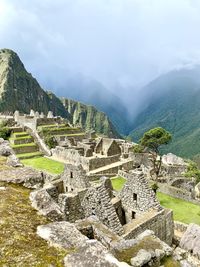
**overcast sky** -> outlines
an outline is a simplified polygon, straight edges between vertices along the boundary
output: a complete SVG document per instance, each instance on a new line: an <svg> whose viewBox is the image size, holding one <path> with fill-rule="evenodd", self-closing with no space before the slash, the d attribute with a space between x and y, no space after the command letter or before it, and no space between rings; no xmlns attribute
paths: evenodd
<svg viewBox="0 0 200 267"><path fill-rule="evenodd" d="M0 48L12 48L17 52L27 68L39 81L46 88L54 86L64 86L66 78L78 74L100 81L112 91L121 86L130 86L137 87L146 83L160 74L181 66L196 64L200 63L200 0L195 0L0 0Z"/></svg>

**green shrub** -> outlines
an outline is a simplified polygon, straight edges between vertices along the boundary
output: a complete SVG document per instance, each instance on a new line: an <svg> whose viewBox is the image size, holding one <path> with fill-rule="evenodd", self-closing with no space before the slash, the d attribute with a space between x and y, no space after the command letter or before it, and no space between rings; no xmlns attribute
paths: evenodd
<svg viewBox="0 0 200 267"><path fill-rule="evenodd" d="M190 178L194 177L196 179L196 183L200 182L200 170L198 168L197 164L195 162L191 161L190 161L189 160L187 170L185 174L183 175L186 177Z"/></svg>
<svg viewBox="0 0 200 267"><path fill-rule="evenodd" d="M133 148L133 152L136 153L143 153L144 149L144 147L138 144L136 145L134 145Z"/></svg>
<svg viewBox="0 0 200 267"><path fill-rule="evenodd" d="M46 136L45 136L44 140L47 146L51 149L51 148L55 148L58 144L58 143L55 138L56 137L48 135Z"/></svg>
<svg viewBox="0 0 200 267"><path fill-rule="evenodd" d="M2 138L6 140L8 140L11 134L11 130L7 127L1 127L0 125L0 138Z"/></svg>

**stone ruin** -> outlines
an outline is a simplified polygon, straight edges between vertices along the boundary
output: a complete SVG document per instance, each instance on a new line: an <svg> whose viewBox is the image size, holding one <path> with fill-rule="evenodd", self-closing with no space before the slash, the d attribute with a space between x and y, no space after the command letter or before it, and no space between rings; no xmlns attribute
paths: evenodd
<svg viewBox="0 0 200 267"><path fill-rule="evenodd" d="M172 244L173 230L173 220L171 211L163 209L157 200L154 192L150 188L141 171L138 170L130 172L119 171L119 175L128 179L120 193L114 192L109 178L102 177L98 183L89 183L85 172L81 165L77 167L67 163L64 173L59 179L47 184L43 188L31 193L31 198L33 206L37 209L44 215L48 216L51 220L63 220L74 223L78 220L86 220L92 216L96 217L98 221L110 229L111 232L126 239L134 238L145 229L153 230L159 238L169 244Z"/></svg>

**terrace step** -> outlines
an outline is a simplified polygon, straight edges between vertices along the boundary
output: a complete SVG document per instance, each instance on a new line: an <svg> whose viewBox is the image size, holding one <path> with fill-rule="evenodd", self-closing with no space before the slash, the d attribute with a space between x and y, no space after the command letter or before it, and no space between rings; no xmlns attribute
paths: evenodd
<svg viewBox="0 0 200 267"><path fill-rule="evenodd" d="M16 154L19 154L30 153L38 151L38 146L34 143L31 143L27 144L13 145L12 147Z"/></svg>
<svg viewBox="0 0 200 267"><path fill-rule="evenodd" d="M33 143L34 141L33 137L29 136L25 136L25 137L14 138L10 138L10 141L11 145L15 145L24 144Z"/></svg>
<svg viewBox="0 0 200 267"><path fill-rule="evenodd" d="M14 133L23 132L23 128L19 126L12 126L14 127L10 127L10 128L13 134Z"/></svg>
<svg viewBox="0 0 200 267"><path fill-rule="evenodd" d="M43 153L39 151L31 153L27 153L19 154L16 156L21 160L25 159L29 159L38 157L42 157L43 155Z"/></svg>
<svg viewBox="0 0 200 267"><path fill-rule="evenodd" d="M18 133L15 133L11 136L14 138L26 137L30 135L26 132L16 132Z"/></svg>

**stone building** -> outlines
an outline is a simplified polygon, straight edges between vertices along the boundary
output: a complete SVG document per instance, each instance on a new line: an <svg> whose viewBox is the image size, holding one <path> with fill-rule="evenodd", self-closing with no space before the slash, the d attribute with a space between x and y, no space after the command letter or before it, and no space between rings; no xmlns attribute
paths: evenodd
<svg viewBox="0 0 200 267"><path fill-rule="evenodd" d="M107 138L101 138L97 143L95 149L95 153L107 156L111 156L121 154L121 149L117 142L113 139Z"/></svg>
<svg viewBox="0 0 200 267"><path fill-rule="evenodd" d="M127 181L120 193L114 192L109 178L103 177L97 182L90 184L88 180L85 172L81 166L75 166L68 164L65 169L65 171L58 181L53 181L51 186L45 187L32 195L32 199L35 208L42 209L42 213L51 217L55 220L55 214L58 214L59 221L61 217L65 220L73 223L80 219L85 220L91 216L95 216L99 222L107 227L113 233L125 239L135 238L139 234L148 229L153 230L158 237L169 244L172 244L173 230L173 222L172 211L164 209L160 206L152 189L150 188L141 171L128 172L120 171L119 175L123 176ZM48 194L52 204L47 204ZM47 208L44 212L45 204Z"/></svg>

